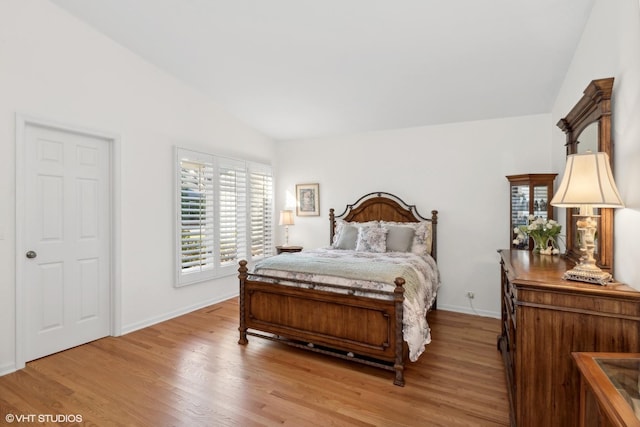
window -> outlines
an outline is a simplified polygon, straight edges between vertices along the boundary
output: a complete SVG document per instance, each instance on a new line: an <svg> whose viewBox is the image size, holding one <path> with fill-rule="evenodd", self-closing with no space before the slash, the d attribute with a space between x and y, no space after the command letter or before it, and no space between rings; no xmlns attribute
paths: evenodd
<svg viewBox="0 0 640 427"><path fill-rule="evenodd" d="M270 166L200 153L178 148L176 152L177 174L177 233L177 287L230 274L235 274L238 262L242 259L253 260L273 255L272 233L273 229L273 219L272 175Z"/></svg>
<svg viewBox="0 0 640 427"><path fill-rule="evenodd" d="M273 216L272 181L271 170L261 165L254 165L250 169L249 175L250 197L250 210L249 215L250 231L250 240L251 256L253 259L272 255L273 247L272 230Z"/></svg>
<svg viewBox="0 0 640 427"><path fill-rule="evenodd" d="M178 229L179 233L180 261L180 269L181 275L204 273L212 269L214 264L214 256L213 252L214 240L213 164L200 156L190 156L190 158L179 158L180 197Z"/></svg>

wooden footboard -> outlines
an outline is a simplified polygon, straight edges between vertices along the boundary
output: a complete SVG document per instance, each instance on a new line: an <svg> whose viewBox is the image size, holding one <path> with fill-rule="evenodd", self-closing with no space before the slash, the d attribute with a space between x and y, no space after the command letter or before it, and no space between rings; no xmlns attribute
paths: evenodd
<svg viewBox="0 0 640 427"><path fill-rule="evenodd" d="M239 270L240 288L240 335L239 344L248 344L247 335L258 336L290 345L394 371L395 375L394 384L404 386L405 354L402 332L404 280L397 277L393 294L387 293L392 299L371 298L292 286L269 282L256 275L249 276L246 261L241 261Z"/></svg>

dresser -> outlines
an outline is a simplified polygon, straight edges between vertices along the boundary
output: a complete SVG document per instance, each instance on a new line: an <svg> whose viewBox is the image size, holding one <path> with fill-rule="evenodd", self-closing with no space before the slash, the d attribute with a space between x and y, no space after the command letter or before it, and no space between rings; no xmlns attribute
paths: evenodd
<svg viewBox="0 0 640 427"><path fill-rule="evenodd" d="M564 257L535 254L527 250L505 249L499 250L501 269L501 333L498 337L498 347L504 360L511 411L511 425L521 427L557 426L564 427L578 426L580 401L580 376L572 358L572 352L640 352L640 291L620 283L615 283L604 286L561 280L563 273L574 265Z"/></svg>

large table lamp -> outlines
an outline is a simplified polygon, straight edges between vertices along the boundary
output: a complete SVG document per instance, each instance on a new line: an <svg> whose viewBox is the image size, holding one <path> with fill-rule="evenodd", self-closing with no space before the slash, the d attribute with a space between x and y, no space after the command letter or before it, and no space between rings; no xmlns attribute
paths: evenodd
<svg viewBox="0 0 640 427"><path fill-rule="evenodd" d="M565 279L600 284L606 284L612 280L611 274L603 271L596 265L594 254L597 223L593 208L619 208L624 206L613 178L608 155L603 152L589 152L582 154L568 155L564 174L559 187L550 203L554 206L568 208L578 207L580 209L576 222L581 256L574 268L566 272L563 277Z"/></svg>
<svg viewBox="0 0 640 427"><path fill-rule="evenodd" d="M292 210L282 210L280 213L279 225L284 225L285 227L285 242L284 246L289 246L288 239L288 228L290 225L294 225L294 215Z"/></svg>

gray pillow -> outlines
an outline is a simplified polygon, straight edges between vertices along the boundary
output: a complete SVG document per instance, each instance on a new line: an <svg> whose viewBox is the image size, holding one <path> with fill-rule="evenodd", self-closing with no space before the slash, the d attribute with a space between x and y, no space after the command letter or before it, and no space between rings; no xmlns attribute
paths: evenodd
<svg viewBox="0 0 640 427"><path fill-rule="evenodd" d="M388 232L386 242L386 252L408 252L411 250L415 234L415 230L411 227L395 226L388 226Z"/></svg>
<svg viewBox="0 0 640 427"><path fill-rule="evenodd" d="M357 241L358 231L358 227L353 226L345 224L342 228L339 238L334 247L334 248L338 249L351 250L355 250Z"/></svg>

